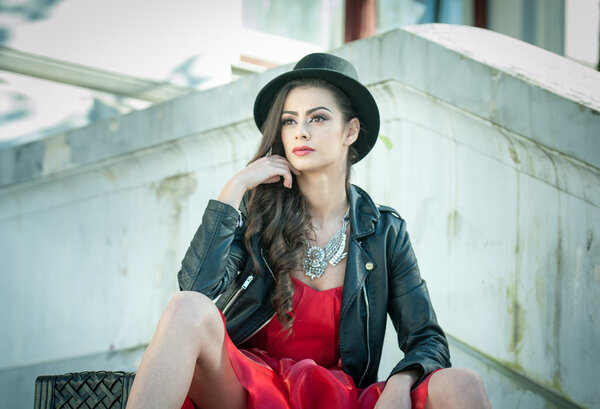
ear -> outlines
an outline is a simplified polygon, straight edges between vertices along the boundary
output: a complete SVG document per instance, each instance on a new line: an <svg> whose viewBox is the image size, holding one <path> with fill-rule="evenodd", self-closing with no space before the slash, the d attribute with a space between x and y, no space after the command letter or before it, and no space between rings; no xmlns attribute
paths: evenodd
<svg viewBox="0 0 600 409"><path fill-rule="evenodd" d="M346 125L346 135L344 140L344 144L348 146L352 145L357 139L359 135L360 128L360 124L359 119L355 117L350 120Z"/></svg>

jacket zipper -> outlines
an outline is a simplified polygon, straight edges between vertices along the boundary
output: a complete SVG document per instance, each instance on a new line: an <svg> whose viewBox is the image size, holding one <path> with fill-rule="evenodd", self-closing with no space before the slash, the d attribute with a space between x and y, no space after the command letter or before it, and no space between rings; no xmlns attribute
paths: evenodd
<svg viewBox="0 0 600 409"><path fill-rule="evenodd" d="M250 335L240 342L241 345L257 333L262 329L271 321L274 316L276 316L276 313L275 313L268 318L260 327L250 334ZM273 278L274 279L276 278L275 277L269 265L264 256L263 250L264 249L260 248L261 256L266 266Z"/></svg>
<svg viewBox="0 0 600 409"><path fill-rule="evenodd" d="M242 284L241 288L237 290L230 300L227 303L224 307L222 311L225 315L225 313L239 296L242 290L246 290L254 278L254 277L253 273L252 275L248 276L244 283ZM273 273L270 268L264 256L262 248L261 249L261 256L274 279L275 278Z"/></svg>
<svg viewBox="0 0 600 409"><path fill-rule="evenodd" d="M246 279L242 285L235 293L232 297L223 308L223 313L224 315L229 308L230 308L233 303L239 296L242 290L246 290L254 278L254 275L249 275Z"/></svg>
<svg viewBox="0 0 600 409"><path fill-rule="evenodd" d="M370 323L369 325L370 320L369 303L367 295L366 286L366 281L363 287L363 295L365 300L366 306L366 324L367 330L366 328L367 348L367 364L364 372L360 380L359 384L362 384L363 380L366 375L370 365L370 344L369 340L370 328Z"/></svg>
<svg viewBox="0 0 600 409"><path fill-rule="evenodd" d="M240 295L241 291L246 289L254 278L254 275L250 275L245 281L242 285L240 289L238 289L232 298L228 302L223 309L223 315L227 311L232 304L238 297ZM257 333L268 324L271 320L276 314L276 312L268 319L257 329L251 334L239 343L240 344L245 342ZM275 280L275 277L271 269L264 256L262 248L260 248L261 256L270 273Z"/></svg>
<svg viewBox="0 0 600 409"><path fill-rule="evenodd" d="M276 279L273 272L272 271L267 261L264 256L262 247L260 250L261 254L261 256L267 268L272 276L275 281Z"/></svg>

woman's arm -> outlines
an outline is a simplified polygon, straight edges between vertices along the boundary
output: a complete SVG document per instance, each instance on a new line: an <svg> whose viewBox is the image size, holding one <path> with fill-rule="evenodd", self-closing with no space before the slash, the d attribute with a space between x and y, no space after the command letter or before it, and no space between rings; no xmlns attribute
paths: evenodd
<svg viewBox="0 0 600 409"><path fill-rule="evenodd" d="M224 291L233 278L243 269L248 256L243 243L242 220L247 215L242 215L237 209L240 205L243 195L249 190L262 183L273 183L279 181L283 177L285 186L289 188L292 183L292 172L299 174L283 157L276 155L268 157L262 157L250 164L227 182L217 200L210 200L203 216L202 222L190 244L182 263L182 267L178 274L179 285L181 290L191 290L200 292L213 299Z"/></svg>
<svg viewBox="0 0 600 409"><path fill-rule="evenodd" d="M421 277L416 258L409 239L404 220L395 219L399 224L396 241L394 245L391 262L388 268L389 290L388 311L397 332L399 345L405 355L392 371L390 377L400 372L410 369L416 370L418 376L417 383L433 370L451 366L447 342L444 333L438 324L425 282Z"/></svg>
<svg viewBox="0 0 600 409"><path fill-rule="evenodd" d="M391 376L387 381L384 389L374 409L411 409L411 401L410 394L412 385L418 380L418 372L414 370L407 370Z"/></svg>
<svg viewBox="0 0 600 409"><path fill-rule="evenodd" d="M198 291L213 299L224 291L229 283L237 274L243 268L247 255L243 242L243 233L240 223L240 216L237 210L230 205L216 200L210 200L203 215L202 221L193 238L182 262L181 269L178 274L179 286L181 290Z"/></svg>
<svg viewBox="0 0 600 409"><path fill-rule="evenodd" d="M282 177L284 180L284 186L288 188L292 188L292 173L299 175L300 172L293 168L285 158L278 155L273 155L266 157L262 157L251 163L245 168L228 181L218 198L218 200L238 208L245 192L252 189L260 184L278 182Z"/></svg>

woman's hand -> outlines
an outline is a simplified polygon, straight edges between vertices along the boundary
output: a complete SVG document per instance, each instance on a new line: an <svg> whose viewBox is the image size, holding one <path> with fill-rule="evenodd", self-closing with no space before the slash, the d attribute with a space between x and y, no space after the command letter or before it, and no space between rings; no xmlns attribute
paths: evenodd
<svg viewBox="0 0 600 409"><path fill-rule="evenodd" d="M279 155L271 155L273 156L262 157L251 163L229 180L223 189L217 200L231 205L237 209L245 192L263 183L273 183L278 182L282 177L284 186L288 188L292 188L292 172L297 175L301 173L296 169L283 157Z"/></svg>
<svg viewBox="0 0 600 409"><path fill-rule="evenodd" d="M398 373L390 377L387 382L382 393L377 402L374 409L411 409L411 404L410 391L412 386L417 379L417 372L413 370Z"/></svg>
<svg viewBox="0 0 600 409"><path fill-rule="evenodd" d="M251 163L232 178L247 190L252 189L262 183L274 183L278 181L283 177L285 187L291 188L292 184L292 172L297 175L301 174L285 158L279 155L274 155L270 156L262 157Z"/></svg>

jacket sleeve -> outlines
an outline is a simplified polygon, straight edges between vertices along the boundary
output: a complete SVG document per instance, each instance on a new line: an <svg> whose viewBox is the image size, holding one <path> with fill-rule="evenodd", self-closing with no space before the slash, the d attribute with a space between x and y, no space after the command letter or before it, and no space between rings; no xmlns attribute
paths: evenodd
<svg viewBox="0 0 600 409"><path fill-rule="evenodd" d="M416 369L419 373L419 377L415 385L419 383L424 377L434 370L451 366L447 341L443 331L438 324L434 310L430 300L425 281L421 278L416 258L409 239L404 220L400 219L400 226L392 256L391 264L388 268L389 280L389 288L388 311L397 333L399 345L405 356L390 373L390 377L403 370Z"/></svg>
<svg viewBox="0 0 600 409"><path fill-rule="evenodd" d="M235 278L238 272L243 269L247 254L244 246L242 229L240 225L241 215L235 208L228 204L215 200L210 200L203 215L202 222L193 238L182 262L181 270L177 273L180 290L190 290L200 292L213 299L224 291L231 280Z"/></svg>

